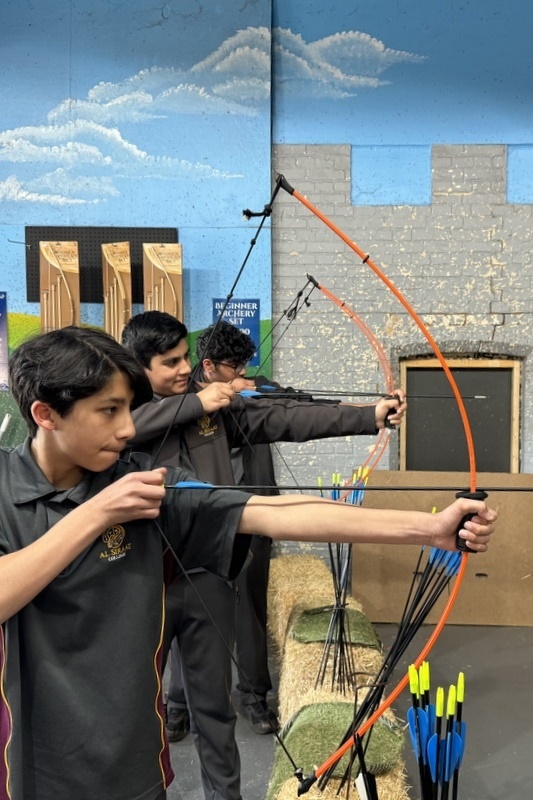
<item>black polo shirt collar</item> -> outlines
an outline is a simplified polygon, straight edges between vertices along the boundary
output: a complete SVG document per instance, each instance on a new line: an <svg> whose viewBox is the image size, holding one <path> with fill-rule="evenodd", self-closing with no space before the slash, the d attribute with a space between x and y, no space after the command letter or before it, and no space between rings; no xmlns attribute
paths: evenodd
<svg viewBox="0 0 533 800"><path fill-rule="evenodd" d="M19 445L13 452L10 461L10 472L9 477L12 502L16 505L23 504L47 497L53 497L60 502L67 499L79 506L86 498L94 476L89 472L78 485L68 489L58 490L50 483L34 460L31 450L31 437L28 437L23 444Z"/></svg>

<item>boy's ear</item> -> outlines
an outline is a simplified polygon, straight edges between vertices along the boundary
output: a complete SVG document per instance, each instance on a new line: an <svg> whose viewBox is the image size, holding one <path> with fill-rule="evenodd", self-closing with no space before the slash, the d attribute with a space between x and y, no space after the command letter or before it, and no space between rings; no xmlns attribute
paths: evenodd
<svg viewBox="0 0 533 800"><path fill-rule="evenodd" d="M215 365L213 361L209 358L204 358L202 361L202 367L205 372L211 372L215 369Z"/></svg>
<svg viewBox="0 0 533 800"><path fill-rule="evenodd" d="M56 425L57 413L50 405L41 401L34 401L31 407L32 416L37 426L46 430L55 430Z"/></svg>

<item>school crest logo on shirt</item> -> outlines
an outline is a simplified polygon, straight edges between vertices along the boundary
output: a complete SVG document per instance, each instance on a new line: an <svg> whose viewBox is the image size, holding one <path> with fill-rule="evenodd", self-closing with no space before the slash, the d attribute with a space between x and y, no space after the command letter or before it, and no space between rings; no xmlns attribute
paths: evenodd
<svg viewBox="0 0 533 800"><path fill-rule="evenodd" d="M120 525L116 525L107 529L102 535L102 540L108 548L100 552L100 559L104 559L110 561L114 561L124 557L131 548L131 543L123 544L126 534L124 527Z"/></svg>
<svg viewBox="0 0 533 800"><path fill-rule="evenodd" d="M218 428L218 424L213 424L210 417L207 415L198 420L199 429L199 435L204 437L213 435Z"/></svg>
<svg viewBox="0 0 533 800"><path fill-rule="evenodd" d="M119 548L121 545L125 537L125 530L121 525L117 525L107 529L102 536L104 543L110 548Z"/></svg>

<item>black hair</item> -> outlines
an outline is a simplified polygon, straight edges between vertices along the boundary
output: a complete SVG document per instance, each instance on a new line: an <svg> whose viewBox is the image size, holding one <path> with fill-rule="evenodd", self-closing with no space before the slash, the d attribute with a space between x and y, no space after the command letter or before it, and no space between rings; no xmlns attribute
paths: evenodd
<svg viewBox="0 0 533 800"><path fill-rule="evenodd" d="M256 346L250 336L238 328L222 320L217 324L210 326L199 335L196 342L196 350L198 359L209 358L213 363L228 362L235 364L245 364L252 358L256 351Z"/></svg>
<svg viewBox="0 0 533 800"><path fill-rule="evenodd" d="M47 403L64 419L77 401L100 392L118 370L128 378L134 396L132 409L150 401L153 395L149 380L141 366L112 336L100 330L70 326L38 335L22 343L13 353L9 362L9 375L11 392L27 424L32 438L36 435L37 427L31 412L31 406L36 401Z"/></svg>
<svg viewBox="0 0 533 800"><path fill-rule="evenodd" d="M154 310L138 314L129 320L122 332L122 344L137 360L144 368L149 368L152 357L156 355L161 355L174 348L187 337L188 331L184 324L168 313Z"/></svg>

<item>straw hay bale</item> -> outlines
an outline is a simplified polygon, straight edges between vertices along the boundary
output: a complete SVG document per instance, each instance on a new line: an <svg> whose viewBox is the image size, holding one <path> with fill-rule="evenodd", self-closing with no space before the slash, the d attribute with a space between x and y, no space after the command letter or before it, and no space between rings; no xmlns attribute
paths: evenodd
<svg viewBox="0 0 533 800"><path fill-rule="evenodd" d="M324 619L318 621L311 619L321 607L331 606L321 614L326 619L332 612L334 590L331 572L323 560L311 555L277 556L271 563L269 591L269 630L281 657L279 687L279 714L282 725L282 739L298 765L309 770L336 749L349 724L343 716L352 717L355 692L348 688L351 698L332 686L330 657L323 684L315 688L320 663L324 650ZM372 762L366 757L367 765L376 775L380 800L408 800L404 763L400 757L404 736L397 724L393 712L389 710L376 725L370 742L373 749ZM363 641L367 646L352 645L350 649L357 688L357 702L361 703L381 666L383 654L367 634L358 627L364 618L361 604L348 597L350 641ZM275 760L267 800L293 800L297 797L298 781L291 776L293 768L279 745L276 749ZM345 757L323 793L313 786L308 797L333 800L339 797L340 777L347 762ZM360 800L352 779L347 784L340 795ZM353 624L357 616L350 611L360 612L360 620ZM339 728L339 715L343 721Z"/></svg>
<svg viewBox="0 0 533 800"><path fill-rule="evenodd" d="M408 787L405 781L405 769L402 763L397 769L379 777L376 780L380 800L409 800ZM340 780L332 779L322 792L314 785L305 796L311 800L339 800L339 797L346 797L346 787L339 795ZM282 783L275 795L275 800L296 800L298 788L298 780L293 777ZM349 796L350 800L360 800L360 795L354 787L352 781L350 785Z"/></svg>
<svg viewBox="0 0 533 800"><path fill-rule="evenodd" d="M302 644L288 638L285 645L282 668L279 677L278 700L280 721L283 726L304 706L317 702L346 701L346 696L339 691L331 689L331 670L329 670L322 686L315 688L319 664L324 650L323 644ZM378 650L370 648L362 648L354 647L352 652L357 672L356 681L359 688L371 682L381 666L382 657Z"/></svg>
<svg viewBox="0 0 533 800"><path fill-rule="evenodd" d="M290 620L295 611L331 605L334 595L332 575L324 561L317 556L305 555L277 556L271 561L268 598L269 614L269 630L278 651L282 652ZM361 604L351 597L348 601L349 607L362 610Z"/></svg>
<svg viewBox="0 0 533 800"><path fill-rule="evenodd" d="M308 774L314 764L321 763L326 755L335 751L351 723L353 716L353 708L351 703L344 702L315 703L302 709L298 714L282 732L282 739L296 764L304 769L304 773ZM368 770L377 776L390 772L399 762L404 741L403 733L398 726L387 721L380 720L375 725L366 750L365 759ZM283 750L279 746L276 750L269 792L269 798L277 797L277 793L282 784L293 774L293 769ZM335 766L332 777L340 781L350 763L351 751L347 752ZM357 764L352 773L357 774Z"/></svg>

